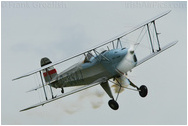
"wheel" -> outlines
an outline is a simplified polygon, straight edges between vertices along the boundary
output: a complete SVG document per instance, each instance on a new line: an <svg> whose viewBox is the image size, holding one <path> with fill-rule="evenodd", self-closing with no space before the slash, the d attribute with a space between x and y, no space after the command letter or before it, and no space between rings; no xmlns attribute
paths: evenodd
<svg viewBox="0 0 188 126"><path fill-rule="evenodd" d="M109 100L108 105L109 103L109 105L113 110L117 110L119 107L118 103L114 100Z"/></svg>
<svg viewBox="0 0 188 126"><path fill-rule="evenodd" d="M140 89L139 93L141 97L146 97L148 93L148 90L146 86L145 85L141 85L143 86L140 86L139 91Z"/></svg>
<svg viewBox="0 0 188 126"><path fill-rule="evenodd" d="M64 93L64 89L62 87L61 92L62 93Z"/></svg>

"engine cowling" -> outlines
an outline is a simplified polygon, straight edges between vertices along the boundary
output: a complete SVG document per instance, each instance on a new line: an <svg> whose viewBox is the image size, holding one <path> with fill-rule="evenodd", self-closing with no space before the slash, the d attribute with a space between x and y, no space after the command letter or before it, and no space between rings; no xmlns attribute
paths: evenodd
<svg viewBox="0 0 188 126"><path fill-rule="evenodd" d="M122 72L125 73L126 73L136 66L137 62L137 60L134 49L134 46L131 46L128 51L128 52L125 56L120 62L117 66L117 69Z"/></svg>

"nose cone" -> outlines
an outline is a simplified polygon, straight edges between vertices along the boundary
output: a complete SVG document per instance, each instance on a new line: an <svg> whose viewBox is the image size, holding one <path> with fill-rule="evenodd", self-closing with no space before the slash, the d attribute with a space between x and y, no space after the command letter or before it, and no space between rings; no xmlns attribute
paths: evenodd
<svg viewBox="0 0 188 126"><path fill-rule="evenodd" d="M125 56L119 63L117 66L117 69L122 72L125 73L126 73L136 66L137 62L137 60L134 49L133 48L129 48L128 51L128 52Z"/></svg>
<svg viewBox="0 0 188 126"><path fill-rule="evenodd" d="M131 45L128 51L130 54L134 54L135 46L136 45Z"/></svg>

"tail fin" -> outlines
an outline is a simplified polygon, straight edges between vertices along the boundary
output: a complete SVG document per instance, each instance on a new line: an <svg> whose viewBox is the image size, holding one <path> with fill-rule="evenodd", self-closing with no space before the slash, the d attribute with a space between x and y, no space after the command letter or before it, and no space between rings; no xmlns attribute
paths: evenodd
<svg viewBox="0 0 188 126"><path fill-rule="evenodd" d="M51 81L57 76L57 72L55 68L53 66L51 67L50 67L42 71L43 73L44 78L46 82L50 82ZM53 63L47 58L45 57L41 59L41 67L42 67L51 63Z"/></svg>

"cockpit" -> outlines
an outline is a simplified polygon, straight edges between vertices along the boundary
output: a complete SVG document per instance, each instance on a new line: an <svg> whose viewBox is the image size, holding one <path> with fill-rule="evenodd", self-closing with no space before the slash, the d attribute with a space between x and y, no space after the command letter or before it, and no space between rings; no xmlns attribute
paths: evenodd
<svg viewBox="0 0 188 126"><path fill-rule="evenodd" d="M91 58L95 56L90 52L88 52L85 56L85 58L83 62L84 63L90 63L91 62ZM105 54L103 53L107 52L107 50L103 50L101 53L97 52L98 54L95 55Z"/></svg>
<svg viewBox="0 0 188 126"><path fill-rule="evenodd" d="M91 58L93 57L92 53L88 52L86 55L84 60L83 63L89 63Z"/></svg>

